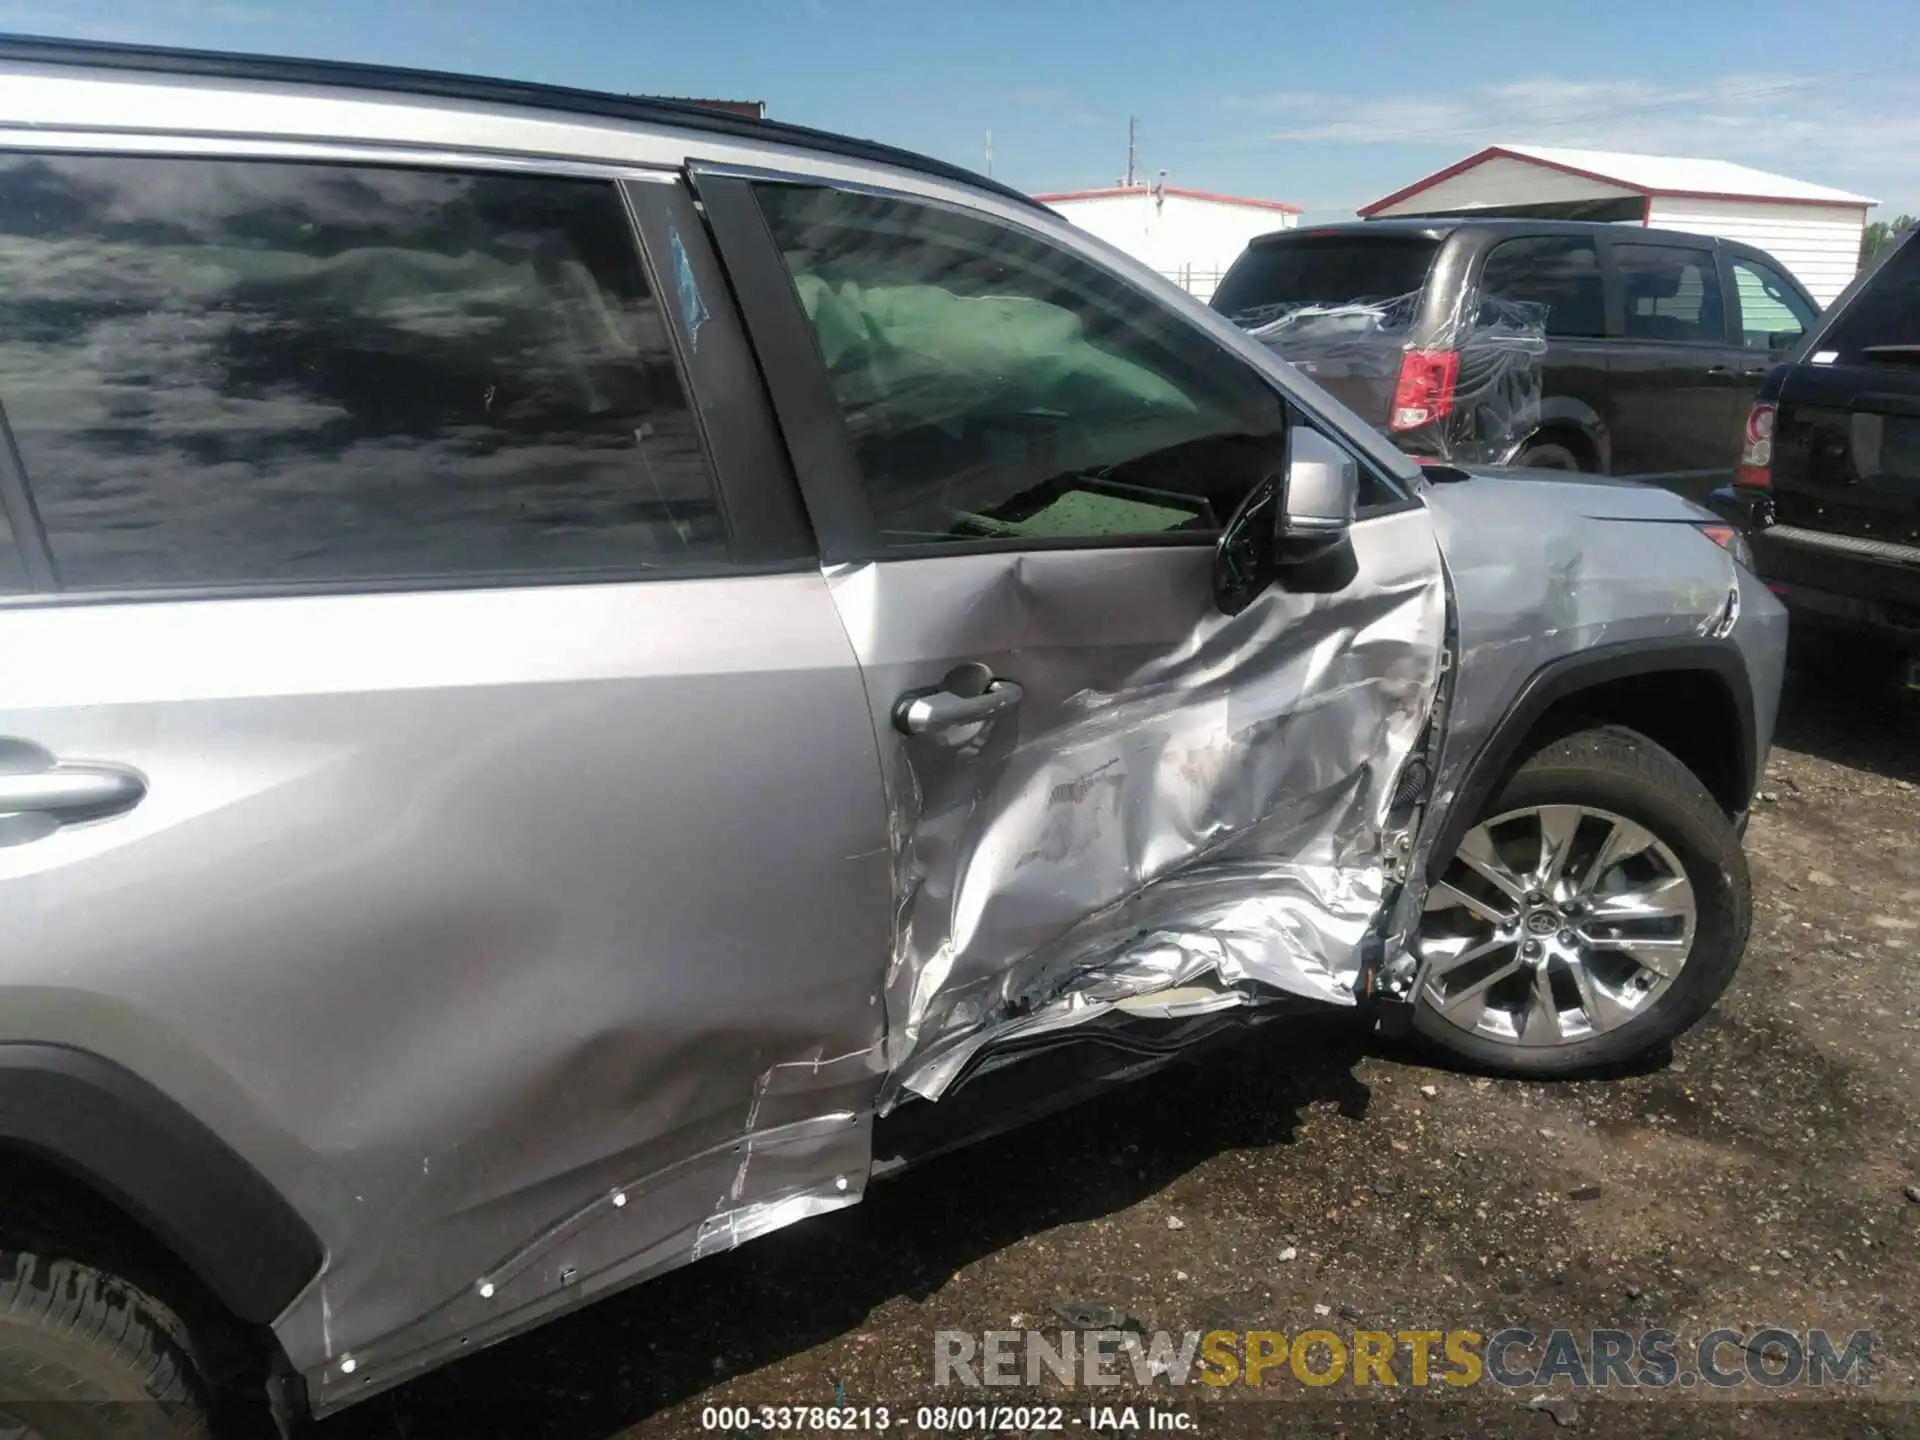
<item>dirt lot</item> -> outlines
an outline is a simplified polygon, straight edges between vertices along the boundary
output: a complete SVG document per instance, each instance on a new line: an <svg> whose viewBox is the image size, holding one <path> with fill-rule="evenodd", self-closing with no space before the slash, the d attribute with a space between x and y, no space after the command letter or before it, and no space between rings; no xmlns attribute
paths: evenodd
<svg viewBox="0 0 1920 1440"><path fill-rule="evenodd" d="M1152 1330L1567 1329L1668 1327L1694 1339L1718 1326L1876 1332L1874 1386L1841 1402L1674 1389L1529 1409L1537 1389L1424 1392L1333 1385L1309 1398L1283 1366L1270 1390L1050 1392L1082 1435L1088 1399L1189 1412L1196 1434L1551 1434L1920 1436L1920 1205L1904 1192L1920 1182L1920 1009L1913 996L1920 931L1920 704L1829 699L1796 682L1748 841L1757 898L1756 930L1736 989L1701 1027L1640 1074L1563 1086L1508 1083L1435 1070L1420 1057L1319 1026L1291 1030L1162 1074L1087 1107L876 1188L862 1207L801 1225L616 1298L322 1425L321 1440L454 1434L470 1437L670 1437L703 1433L702 1408L718 1404L890 1404L897 1425L924 1401L1033 1400L1033 1393L932 1390L933 1331L1061 1326L1057 1305L1108 1307Z"/></svg>

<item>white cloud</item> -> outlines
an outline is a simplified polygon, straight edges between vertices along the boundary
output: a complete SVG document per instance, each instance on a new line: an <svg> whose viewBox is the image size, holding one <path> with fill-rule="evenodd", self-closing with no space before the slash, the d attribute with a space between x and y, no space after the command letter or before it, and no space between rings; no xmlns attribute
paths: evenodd
<svg viewBox="0 0 1920 1440"><path fill-rule="evenodd" d="M1920 191L1911 160L1920 150L1920 97L1894 75L1874 72L1851 76L1771 74L1728 75L1678 86L1631 79L1602 80L1531 77L1462 89L1451 95L1354 101L1350 96L1309 92L1230 98L1222 104L1252 131L1247 144L1413 144L1471 149L1502 141L1726 159L1879 196L1892 209L1904 205Z"/></svg>

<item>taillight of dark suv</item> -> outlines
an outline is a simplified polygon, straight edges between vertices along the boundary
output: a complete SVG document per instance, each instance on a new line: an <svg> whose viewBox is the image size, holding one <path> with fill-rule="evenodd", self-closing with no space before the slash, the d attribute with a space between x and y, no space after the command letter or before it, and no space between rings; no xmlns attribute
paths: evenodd
<svg viewBox="0 0 1920 1440"><path fill-rule="evenodd" d="M1760 402L1752 406L1745 425L1742 450L1734 475L1735 485L1755 489L1770 489L1772 482L1773 437L1777 408L1773 402Z"/></svg>

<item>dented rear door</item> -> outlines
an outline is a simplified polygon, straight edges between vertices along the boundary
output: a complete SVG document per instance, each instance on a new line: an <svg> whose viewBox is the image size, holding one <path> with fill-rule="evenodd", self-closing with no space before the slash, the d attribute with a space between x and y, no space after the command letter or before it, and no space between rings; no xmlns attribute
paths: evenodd
<svg viewBox="0 0 1920 1440"><path fill-rule="evenodd" d="M314 1229L326 1262L276 1318L279 1340L323 1411L637 1277L860 1195L883 1060L887 816L859 669L813 549L744 341L675 179L467 159L157 156L102 135L99 153L0 154L0 216L9 511L35 563L0 607L0 767L21 782L79 776L0 825L0 1036L94 1053L127 1069L215 1130Z"/></svg>
<svg viewBox="0 0 1920 1440"><path fill-rule="evenodd" d="M1376 477L1350 550L1228 618L1212 605L1210 570L1216 532L1278 457L1293 415L1273 379L1117 274L1033 226L936 201L870 190L706 173L700 187L769 380L827 561L827 580L861 666L889 794L893 905L886 1108L908 1095L938 1098L984 1050L1162 1000L1159 1014L1187 1014L1285 998L1354 1005L1364 940L1383 906L1382 836L1396 774L1420 736L1433 696L1446 611L1441 566L1424 509Z"/></svg>

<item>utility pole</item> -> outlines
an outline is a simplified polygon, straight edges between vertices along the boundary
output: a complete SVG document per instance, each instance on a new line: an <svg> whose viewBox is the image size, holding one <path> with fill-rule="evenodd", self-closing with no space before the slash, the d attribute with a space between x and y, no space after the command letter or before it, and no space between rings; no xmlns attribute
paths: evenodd
<svg viewBox="0 0 1920 1440"><path fill-rule="evenodd" d="M1124 185L1131 189L1135 183L1136 159L1136 118L1129 115L1128 126L1128 151Z"/></svg>
<svg viewBox="0 0 1920 1440"><path fill-rule="evenodd" d="M985 136L985 172L988 177L992 177L993 167L993 144L992 131L988 129Z"/></svg>

